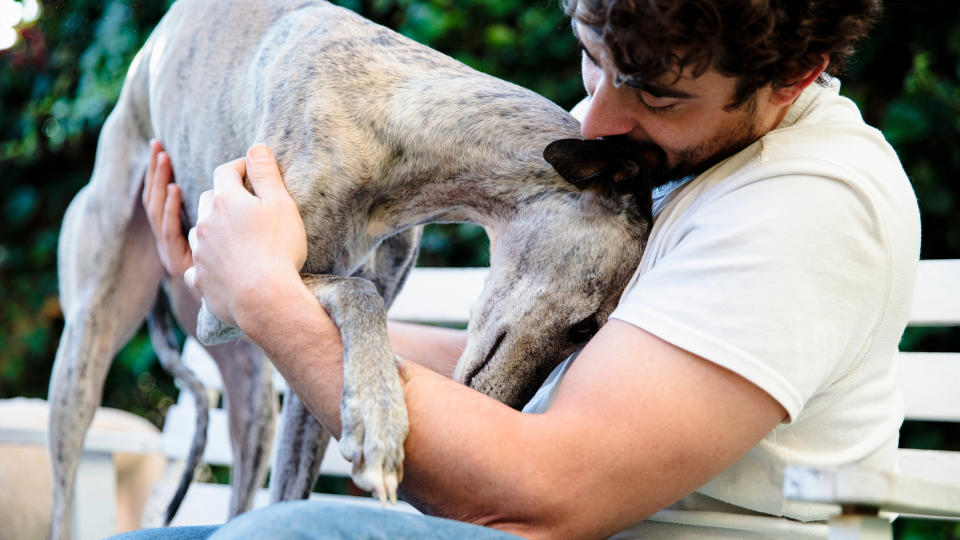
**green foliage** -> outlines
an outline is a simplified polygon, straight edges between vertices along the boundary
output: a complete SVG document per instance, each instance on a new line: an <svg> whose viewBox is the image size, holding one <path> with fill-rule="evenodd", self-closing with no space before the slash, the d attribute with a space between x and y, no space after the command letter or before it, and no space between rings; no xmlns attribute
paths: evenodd
<svg viewBox="0 0 960 540"><path fill-rule="evenodd" d="M960 539L960 523L954 522L943 522L905 518L901 518L894 522L894 538L901 540L956 540Z"/></svg>
<svg viewBox="0 0 960 540"><path fill-rule="evenodd" d="M868 122L880 128L897 151L913 183L920 203L923 222L922 257L927 258L960 258L960 185L955 181L960 167L960 76L960 4L948 1L916 3L887 3L884 19L849 70L850 80L844 83L844 92L858 101Z"/></svg>
<svg viewBox="0 0 960 540"><path fill-rule="evenodd" d="M455 1L451 0L343 0L338 3L447 54L474 68L537 91L564 107L571 108L583 95L580 79L576 44L557 0L542 0L535 2L492 0Z"/></svg>
<svg viewBox="0 0 960 540"><path fill-rule="evenodd" d="M56 253L59 225L69 200L90 177L98 131L117 97L127 65L166 7L163 2L129 4L117 1L106 3L92 1L43 2L43 16L36 22L20 29L22 41L10 51L0 52L0 262L0 296L5 300L0 308L0 397L19 395L44 397L62 322L57 296ZM159 369L143 336L139 336L120 355L108 380L106 403L139 412L158 422L164 402L156 392L168 395L174 392L168 376ZM144 373L160 381L160 385L143 392L135 381Z"/></svg>

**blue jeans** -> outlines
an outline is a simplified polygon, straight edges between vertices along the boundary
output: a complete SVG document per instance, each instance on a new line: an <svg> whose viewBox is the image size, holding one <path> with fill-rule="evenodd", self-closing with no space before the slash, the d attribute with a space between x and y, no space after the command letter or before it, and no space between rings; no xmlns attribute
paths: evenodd
<svg viewBox="0 0 960 540"><path fill-rule="evenodd" d="M111 537L117 540L170 540L279 539L388 540L422 539L457 540L515 540L519 537L496 530L457 521L366 506L312 501L297 501L277 504L243 514L221 526L178 527L141 530Z"/></svg>

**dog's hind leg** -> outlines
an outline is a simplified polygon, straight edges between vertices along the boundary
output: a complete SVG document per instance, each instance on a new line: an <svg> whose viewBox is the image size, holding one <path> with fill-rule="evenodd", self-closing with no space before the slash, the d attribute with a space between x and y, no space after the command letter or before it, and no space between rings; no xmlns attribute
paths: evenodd
<svg viewBox="0 0 960 540"><path fill-rule="evenodd" d="M270 489L272 503L308 498L318 475L321 463L330 439L330 434L312 415L291 388L285 395L282 416L282 426L279 438L276 459L271 476Z"/></svg>
<svg viewBox="0 0 960 540"><path fill-rule="evenodd" d="M395 235L384 240L369 258L366 264L353 274L353 277L360 277L372 281L376 287L378 292L384 300L385 306L389 309L397 294L401 289L416 261L423 229L420 225L400 232Z"/></svg>
<svg viewBox="0 0 960 540"><path fill-rule="evenodd" d="M206 347L218 366L224 386L225 405L228 413L233 456L233 464L231 470L231 496L229 506L229 516L233 517L252 508L254 493L265 483L277 411L277 402L272 383L272 368L261 348L246 338L220 345Z"/></svg>
<svg viewBox="0 0 960 540"><path fill-rule="evenodd" d="M49 446L54 478L51 538L58 540L70 537L76 474L84 435L101 400L104 381L113 356L138 328L151 306L163 274L139 196L149 150L143 129L132 114L130 103L121 101L102 129L92 181L78 193L66 213L59 241L58 262L60 281L60 297L65 319L65 325L55 359L49 390L51 409L49 425Z"/></svg>
<svg viewBox="0 0 960 540"><path fill-rule="evenodd" d="M271 478L271 503L308 498L318 475L323 456L329 443L330 434L312 415L291 389L286 396L283 408L281 435ZM384 240L368 258L366 262L353 276L371 280L384 301L385 307L389 307L406 278L416 259L422 231L422 227L414 227Z"/></svg>

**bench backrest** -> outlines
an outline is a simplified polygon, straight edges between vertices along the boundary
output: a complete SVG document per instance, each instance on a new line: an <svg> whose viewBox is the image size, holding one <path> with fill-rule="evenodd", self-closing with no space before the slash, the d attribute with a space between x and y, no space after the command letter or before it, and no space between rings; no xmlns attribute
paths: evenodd
<svg viewBox="0 0 960 540"><path fill-rule="evenodd" d="M898 364L898 376L905 400L907 420L918 420L960 422L960 391L957 386L960 381L960 351L948 352L901 352ZM917 285L909 325L914 327L937 326L960 326L960 260L921 260L917 280Z"/></svg>

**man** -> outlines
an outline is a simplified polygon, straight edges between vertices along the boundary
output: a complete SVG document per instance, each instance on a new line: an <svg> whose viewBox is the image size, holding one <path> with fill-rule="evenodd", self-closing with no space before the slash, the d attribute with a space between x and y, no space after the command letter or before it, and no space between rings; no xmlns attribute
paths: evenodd
<svg viewBox="0 0 960 540"><path fill-rule="evenodd" d="M635 143L638 156L669 181L655 193L655 221L645 256L610 320L576 357L562 364L527 409L541 414L519 413L441 375L462 346L462 335L398 325L392 331L396 351L409 361L409 378L404 384L411 429L406 444L404 496L425 512L532 538L666 537L715 538L807 538L821 536L830 509L785 501L782 496L783 469L791 463L862 463L892 469L902 408L891 369L910 304L919 250L919 219L914 194L896 156L877 131L865 125L852 102L838 95L839 83L832 77L880 12L876 1L740 2L717 0L642 2L627 0L566 0L583 51L582 70L588 97L577 109L585 138L622 136ZM306 249L303 227L269 151L261 145L215 171L214 190L201 197L200 218L187 244L179 231L180 191L170 182L170 163L156 146L144 198L167 270L186 279L222 320L240 325L264 349L318 419L337 435L342 374L339 332L299 280ZM298 525L325 538L336 517L308 503L293 503L243 515L217 535L291 534ZM389 536L498 537L498 532L443 520L373 516ZM242 176L249 176L256 195L243 190ZM687 513L658 512L671 504Z"/></svg>

